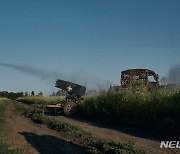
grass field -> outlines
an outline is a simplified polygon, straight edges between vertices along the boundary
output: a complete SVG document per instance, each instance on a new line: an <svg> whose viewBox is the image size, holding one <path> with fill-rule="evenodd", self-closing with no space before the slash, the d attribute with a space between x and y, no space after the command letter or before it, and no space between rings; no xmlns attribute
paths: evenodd
<svg viewBox="0 0 180 154"><path fill-rule="evenodd" d="M26 97L21 97L16 100L24 103L25 103L29 105L34 104L51 104L56 103L64 99L66 97L62 96L53 96L49 97L35 96L30 96Z"/></svg>
<svg viewBox="0 0 180 154"><path fill-rule="evenodd" d="M123 93L123 92L118 93L116 92L109 92L98 96L85 99L85 101L81 103L80 107L80 111L79 115L86 118L103 120L109 122L113 122L120 125L141 128L144 132L149 133L156 134L158 137L174 139L176 138L179 139L180 137L180 116L179 118L180 112L180 91L172 92L164 90L158 90L160 91L152 92L137 93L127 92Z"/></svg>
<svg viewBox="0 0 180 154"><path fill-rule="evenodd" d="M148 134L156 134L158 138L169 139L176 139L180 138L180 116L179 118L180 112L180 90L176 91L160 90L156 91L148 92L137 93L131 92L109 92L101 94L97 96L85 97L85 101L81 102L79 111L78 115L84 118L87 118L97 120L97 119L118 124L118 125L131 127L131 126L139 128ZM48 103L54 103L63 97L24 97L17 100L29 104L35 103L39 104L44 103L50 104Z"/></svg>
<svg viewBox="0 0 180 154"><path fill-rule="evenodd" d="M0 133L4 132L3 131L4 128L5 130L5 111L7 107L8 103L9 100L4 98L0 98ZM2 136L0 136L0 154L18 154L22 153L22 150L18 149L11 149L11 147L9 145L4 142Z"/></svg>

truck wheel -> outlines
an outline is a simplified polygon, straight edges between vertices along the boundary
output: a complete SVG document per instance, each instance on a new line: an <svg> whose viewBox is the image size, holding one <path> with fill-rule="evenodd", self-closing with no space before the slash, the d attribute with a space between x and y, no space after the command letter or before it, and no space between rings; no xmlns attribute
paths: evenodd
<svg viewBox="0 0 180 154"><path fill-rule="evenodd" d="M70 116L74 114L75 114L76 110L77 112L78 106L75 102L71 101L67 102L66 102L63 108L64 114L68 116Z"/></svg>

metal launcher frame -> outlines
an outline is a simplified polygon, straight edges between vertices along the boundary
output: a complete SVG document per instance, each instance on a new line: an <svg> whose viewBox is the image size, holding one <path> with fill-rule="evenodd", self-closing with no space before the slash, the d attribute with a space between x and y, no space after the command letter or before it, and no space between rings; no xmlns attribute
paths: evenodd
<svg viewBox="0 0 180 154"><path fill-rule="evenodd" d="M125 70L121 72L121 80L120 80L122 88L127 88L133 84L139 81L145 82L144 83L146 86L149 83L153 83L158 84L158 77L159 79L158 73L157 75L154 71L146 69L128 69L130 70ZM149 76L153 76L155 81L156 82L149 82L148 76L149 78Z"/></svg>
<svg viewBox="0 0 180 154"><path fill-rule="evenodd" d="M81 85L76 84L68 81L60 80L58 79L56 82L55 87L59 88L64 91L67 93L65 94L67 94L65 99L56 103L47 105L36 105L34 108L34 112L40 112L44 114L44 112L48 113L48 109L51 112L50 110L53 110L54 114L54 115L58 115L63 112L64 112L64 114L68 116L72 115L77 111L80 100L84 99L81 97L84 96L86 91L86 87Z"/></svg>
<svg viewBox="0 0 180 154"><path fill-rule="evenodd" d="M68 81L60 80L58 79L56 82L55 87L59 88L64 91L69 95L66 96L67 100L69 98L76 99L80 98L85 95L86 89L86 87L78 84L73 83Z"/></svg>

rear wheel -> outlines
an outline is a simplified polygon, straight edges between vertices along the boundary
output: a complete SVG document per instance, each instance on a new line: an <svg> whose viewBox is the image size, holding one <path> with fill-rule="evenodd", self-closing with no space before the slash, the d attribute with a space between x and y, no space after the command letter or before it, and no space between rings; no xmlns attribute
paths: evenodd
<svg viewBox="0 0 180 154"><path fill-rule="evenodd" d="M76 113L77 109L78 109L78 105L74 102L72 101L68 101L70 102L66 102L63 108L64 114L68 116L70 116Z"/></svg>

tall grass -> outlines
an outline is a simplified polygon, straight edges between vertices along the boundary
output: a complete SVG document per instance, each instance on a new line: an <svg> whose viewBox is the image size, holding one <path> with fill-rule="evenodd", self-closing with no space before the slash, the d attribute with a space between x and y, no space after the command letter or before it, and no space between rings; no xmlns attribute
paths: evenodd
<svg viewBox="0 0 180 154"><path fill-rule="evenodd" d="M0 131L2 131L4 127L5 121L5 111L7 107L8 103L7 104L8 100L9 99L1 98L0 99Z"/></svg>
<svg viewBox="0 0 180 154"><path fill-rule="evenodd" d="M1 135L5 126L5 111L7 107L9 100L4 98L0 98L0 131ZM18 149L11 149L11 147L3 141L3 137L4 136L0 135L0 154L18 154L22 153L22 150Z"/></svg>
<svg viewBox="0 0 180 154"><path fill-rule="evenodd" d="M180 91L170 91L162 89L157 90L153 90L150 92L144 91L136 92L138 91L118 92L112 92L103 93L97 96L86 97L80 104L79 116L86 118L97 119L105 121L114 123L120 125L131 127L135 127L141 130L148 135L154 134L161 138L166 139L179 139L180 137L180 95ZM56 103L64 98L60 97L40 97L34 96L36 97L22 97L17 100L29 104L49 104Z"/></svg>
<svg viewBox="0 0 180 154"><path fill-rule="evenodd" d="M97 119L115 123L127 126L132 126L144 129L144 131L155 133L162 137L173 137L180 138L180 98L180 91L172 92L161 90L154 92L150 93L150 92L137 93L127 92L108 92L98 96L85 99L85 101L80 104L80 116L87 117L93 119Z"/></svg>
<svg viewBox="0 0 180 154"><path fill-rule="evenodd" d="M57 103L64 99L66 97L62 96L53 96L49 97L35 96L30 96L26 97L21 97L16 100L24 103L25 103L29 105L34 104L50 104Z"/></svg>

